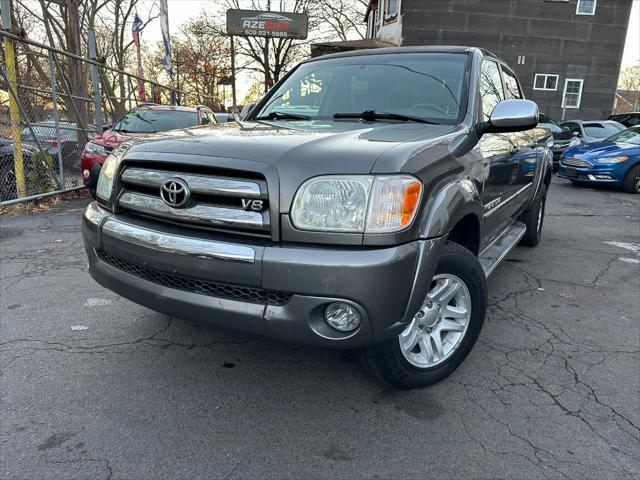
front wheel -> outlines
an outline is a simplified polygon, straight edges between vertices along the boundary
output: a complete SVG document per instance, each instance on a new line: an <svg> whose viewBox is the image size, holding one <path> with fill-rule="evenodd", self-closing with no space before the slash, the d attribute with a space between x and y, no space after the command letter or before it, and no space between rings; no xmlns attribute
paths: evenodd
<svg viewBox="0 0 640 480"><path fill-rule="evenodd" d="M418 388L434 384L447 377L462 363L476 342L484 321L487 305L486 277L480 263L470 251L455 243L446 243L430 287L419 310L410 323L400 335L375 346L365 349L362 356L367 366L378 377L396 388L405 389Z"/></svg>
<svg viewBox="0 0 640 480"><path fill-rule="evenodd" d="M630 193L640 193L640 163L629 170L626 175L623 184L623 191Z"/></svg>

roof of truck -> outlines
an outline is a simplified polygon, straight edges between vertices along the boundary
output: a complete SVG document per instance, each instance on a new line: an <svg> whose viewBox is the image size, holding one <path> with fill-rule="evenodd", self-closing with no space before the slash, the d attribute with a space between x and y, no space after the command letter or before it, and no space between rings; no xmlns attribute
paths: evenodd
<svg viewBox="0 0 640 480"><path fill-rule="evenodd" d="M487 50L476 47L460 46L432 46L410 46L383 48L375 48L349 51L325 55L308 59L303 62L304 63L333 58L339 58L357 56L388 54L419 53L469 53L475 51L482 52L483 55L493 57L500 60L498 56Z"/></svg>

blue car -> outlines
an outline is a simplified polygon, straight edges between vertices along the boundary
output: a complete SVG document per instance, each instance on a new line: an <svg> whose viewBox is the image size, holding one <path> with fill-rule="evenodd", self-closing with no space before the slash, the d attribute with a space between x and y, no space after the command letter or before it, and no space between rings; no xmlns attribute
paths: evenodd
<svg viewBox="0 0 640 480"><path fill-rule="evenodd" d="M563 155L559 164L558 177L568 179L575 183L594 184L607 184L614 185L629 193L640 193L640 126L634 126L611 136L605 140L600 142L568 149Z"/></svg>

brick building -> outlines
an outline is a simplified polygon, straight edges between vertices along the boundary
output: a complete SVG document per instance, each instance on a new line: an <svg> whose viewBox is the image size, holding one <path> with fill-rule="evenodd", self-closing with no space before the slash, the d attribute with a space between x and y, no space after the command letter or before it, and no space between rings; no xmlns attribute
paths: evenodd
<svg viewBox="0 0 640 480"><path fill-rule="evenodd" d="M368 38L381 44L409 45L465 45L485 48L500 56L516 70L527 96L538 103L541 111L557 119L594 119L605 118L611 114L614 104L617 84L632 4L632 0L371 0L366 17Z"/></svg>

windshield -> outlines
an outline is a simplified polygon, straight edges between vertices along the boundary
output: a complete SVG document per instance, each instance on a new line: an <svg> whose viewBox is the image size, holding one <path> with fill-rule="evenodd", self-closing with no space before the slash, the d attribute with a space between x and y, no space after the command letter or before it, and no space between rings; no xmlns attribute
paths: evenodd
<svg viewBox="0 0 640 480"><path fill-rule="evenodd" d="M197 117L196 112L186 111L151 109L137 109L129 112L118 122L114 125L113 130L118 131L123 131L129 133L151 133L191 127L197 125Z"/></svg>
<svg viewBox="0 0 640 480"><path fill-rule="evenodd" d="M620 131L622 129L610 123L591 123L589 124L584 124L583 127L585 132L587 136L598 138L605 138L610 136Z"/></svg>
<svg viewBox="0 0 640 480"><path fill-rule="evenodd" d="M367 111L383 112L418 117L441 123L455 124L463 113L462 97L466 87L465 80L466 54L423 53L383 54L365 55L315 61L302 65L295 70L278 89L271 93L263 107L252 116L260 118L275 112L286 114L301 115L311 120L320 119L332 119L335 113L361 113Z"/></svg>
<svg viewBox="0 0 640 480"><path fill-rule="evenodd" d="M637 145L640 145L640 127L632 127L616 134L606 140L618 143L625 143Z"/></svg>

